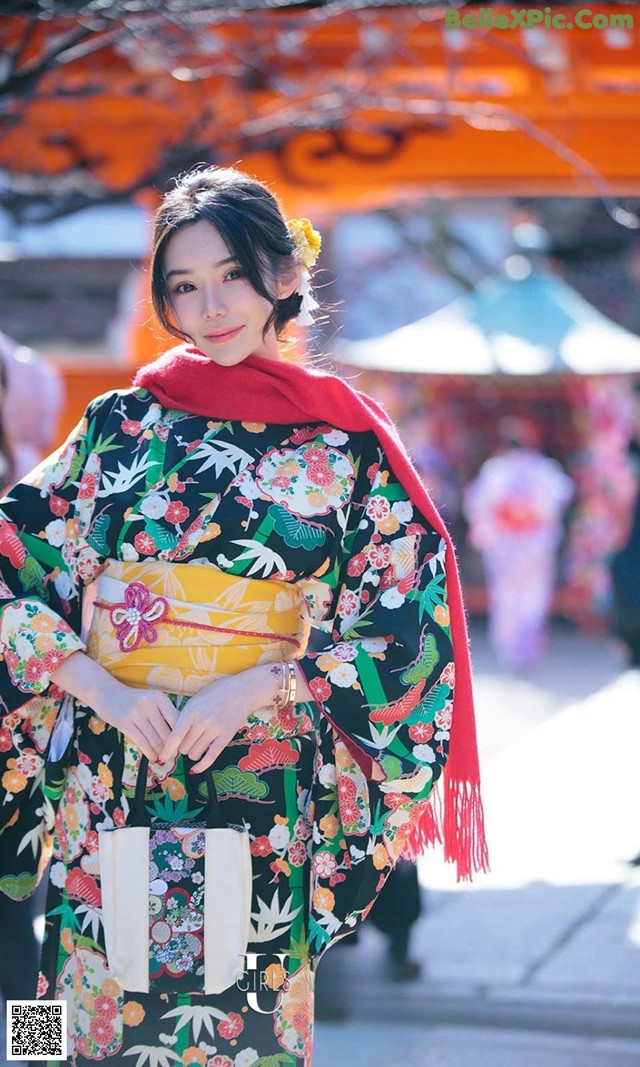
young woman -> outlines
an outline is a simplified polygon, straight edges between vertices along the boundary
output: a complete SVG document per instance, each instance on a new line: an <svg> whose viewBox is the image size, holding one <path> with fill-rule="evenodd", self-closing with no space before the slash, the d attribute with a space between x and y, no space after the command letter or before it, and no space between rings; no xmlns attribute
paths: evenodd
<svg viewBox="0 0 640 1067"><path fill-rule="evenodd" d="M466 633L454 556L445 531L383 411L337 378L285 360L284 328L315 306L308 286L320 239L306 219L287 222L268 188L237 170L210 168L189 173L167 194L157 215L151 269L153 301L162 324L184 342L139 373L132 389L96 398L67 444L2 502L3 609L0 620L6 770L2 778L17 848L25 850L20 801L45 775L45 802L61 793L55 828L40 994L68 1001L69 1061L76 1065L109 1062L242 1067L311 1064L314 965L323 952L365 917L399 855L439 835L439 813L429 807L430 792L445 768L444 833L446 851L464 877L485 865ZM199 969L198 937L187 936L166 910L167 881L150 889L150 992L126 993L111 974L104 948L98 832L127 824L142 754L149 758L146 810L175 824L201 805L211 767L224 818L248 832L252 859L251 927L243 978L218 995L180 993L178 979ZM71 756L63 787L54 783L41 758L60 707L73 724ZM20 892L20 861L0 887ZM325 633L307 652L310 626ZM176 869L191 861L179 854Z"/></svg>

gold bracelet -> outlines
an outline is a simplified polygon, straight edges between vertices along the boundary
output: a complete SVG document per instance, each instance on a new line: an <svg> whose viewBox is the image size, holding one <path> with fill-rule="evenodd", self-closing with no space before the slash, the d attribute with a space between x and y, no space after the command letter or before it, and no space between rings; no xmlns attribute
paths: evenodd
<svg viewBox="0 0 640 1067"><path fill-rule="evenodd" d="M289 665L290 669L289 691L288 698L288 705L296 705L297 689L297 675L295 665L292 661Z"/></svg>
<svg viewBox="0 0 640 1067"><path fill-rule="evenodd" d="M270 670L274 674L280 674L280 682L273 699L272 706L276 709L288 707L296 703L297 689L297 677L294 664L288 661L283 661L278 664L273 665Z"/></svg>
<svg viewBox="0 0 640 1067"><path fill-rule="evenodd" d="M291 664L286 660L283 665L284 669L285 669L286 679L282 696L282 704L278 706L285 708L288 707L290 703L291 683Z"/></svg>
<svg viewBox="0 0 640 1067"><path fill-rule="evenodd" d="M288 703L289 685L289 669L287 661L283 661L280 665L281 669L281 680L279 688L274 699L273 706L277 709L286 707Z"/></svg>

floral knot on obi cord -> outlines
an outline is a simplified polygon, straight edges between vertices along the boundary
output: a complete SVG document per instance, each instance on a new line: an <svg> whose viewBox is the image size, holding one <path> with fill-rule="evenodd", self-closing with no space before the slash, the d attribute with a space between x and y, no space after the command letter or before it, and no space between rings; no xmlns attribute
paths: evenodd
<svg viewBox="0 0 640 1067"><path fill-rule="evenodd" d="M157 630L152 624L162 621L167 615L169 608L167 600L162 597L152 598L146 586L139 582L132 582L125 588L124 601L114 605L110 611L110 617L113 624L120 649L124 652L130 652L137 648L142 641L152 645L158 638Z"/></svg>

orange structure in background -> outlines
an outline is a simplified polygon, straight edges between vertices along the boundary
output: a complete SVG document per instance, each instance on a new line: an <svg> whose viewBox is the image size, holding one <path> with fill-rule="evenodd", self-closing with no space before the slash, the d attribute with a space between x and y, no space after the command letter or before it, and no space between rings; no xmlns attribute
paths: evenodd
<svg viewBox="0 0 640 1067"><path fill-rule="evenodd" d="M64 406L58 424L58 440L63 441L80 419L90 400L103 393L116 389L122 389L130 387L134 371L132 367L115 367L111 364L102 361L99 365L66 361L58 358L55 363L63 378L65 390Z"/></svg>
<svg viewBox="0 0 640 1067"><path fill-rule="evenodd" d="M490 30L479 16L476 26L446 27L444 8L392 6L337 13L321 9L203 12L183 20L158 13L136 17L135 34L108 21L80 41L65 62L50 63L35 86L6 103L0 140L0 169L17 176L47 176L67 189L70 173L98 194L129 197L162 184L168 175L198 159L242 167L275 187L289 214L315 217L373 207L415 195L637 195L639 187L637 122L640 115L640 10L633 5L597 4L590 7L592 28L555 29L543 25ZM14 73L28 77L53 42L83 27L72 17L35 21L27 34L25 16L4 18L0 30L2 54L19 56ZM63 369L70 394L64 429L98 387L127 384L131 375L125 368ZM143 311L131 342L131 365L143 363L162 348ZM571 23L577 8L553 5L553 13ZM481 10L467 4L460 14ZM492 7L493 15L512 9Z"/></svg>
<svg viewBox="0 0 640 1067"><path fill-rule="evenodd" d="M99 47L99 31L69 62L53 64L29 96L9 104L0 143L0 167L14 173L65 176L75 168L112 193L123 194L148 185L169 166L168 157L186 143L215 162L242 165L278 188L292 214L317 209L351 210L396 198L399 190L451 194L594 194L598 174L611 192L625 194L638 190L637 155L630 129L640 114L640 13L634 5L599 4L590 8L592 22L606 18L609 28L447 29L444 8L416 7L371 8L336 15L318 10L206 13L189 28L171 24L162 36L161 12L136 19L136 35L104 33L105 47ZM25 72L52 40L79 27L75 19L55 17L37 24L26 44L22 64ZM0 42L6 55L25 34L25 16L4 19ZM570 23L576 7L553 5Z"/></svg>

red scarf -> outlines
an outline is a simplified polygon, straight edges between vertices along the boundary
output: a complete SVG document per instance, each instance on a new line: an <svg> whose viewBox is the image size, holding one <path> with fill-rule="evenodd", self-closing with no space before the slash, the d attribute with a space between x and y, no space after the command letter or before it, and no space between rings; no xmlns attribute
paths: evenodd
<svg viewBox="0 0 640 1067"><path fill-rule="evenodd" d="M374 431L396 477L429 524L440 534L447 544L446 572L456 675L449 755L444 770L444 813L441 798L429 804L407 849L415 857L425 844L443 840L446 859L457 863L458 879L469 879L474 871L488 870L488 855L484 831L470 661L464 607L454 550L448 531L424 487L390 418L372 398L352 388L342 378L293 363L252 355L232 367L221 367L193 346L179 345L137 372L133 385L147 388L163 406L215 419L284 424L322 422L349 432Z"/></svg>

